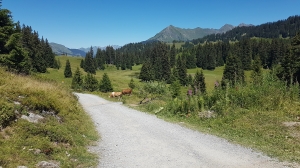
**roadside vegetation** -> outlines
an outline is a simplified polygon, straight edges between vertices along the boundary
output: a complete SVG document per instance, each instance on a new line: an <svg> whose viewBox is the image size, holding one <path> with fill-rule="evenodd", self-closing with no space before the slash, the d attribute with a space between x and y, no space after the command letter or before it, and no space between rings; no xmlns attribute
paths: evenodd
<svg viewBox="0 0 300 168"><path fill-rule="evenodd" d="M45 80L38 77L29 77L12 74L0 67L0 117L0 124L1 128L0 133L0 165L3 167L15 167L20 166L35 167L40 161L53 161L61 167L89 167L97 165L97 156L88 152L87 146L92 144L100 137L96 131L90 117L86 114L78 103L77 98L73 95L69 89L51 80ZM28 117L34 114L43 117L36 122L30 122L22 118L26 116Z"/></svg>

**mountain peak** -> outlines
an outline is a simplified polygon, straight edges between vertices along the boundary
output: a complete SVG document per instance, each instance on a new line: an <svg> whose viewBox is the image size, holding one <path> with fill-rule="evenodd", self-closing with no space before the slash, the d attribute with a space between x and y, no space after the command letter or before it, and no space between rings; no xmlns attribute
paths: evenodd
<svg viewBox="0 0 300 168"><path fill-rule="evenodd" d="M156 41L171 42L175 40L176 41L187 41L203 37L210 34L223 33L230 30L234 28L234 26L227 24L226 24L219 29L206 28L202 28L198 27L193 29L187 29L176 27L172 25L170 25L158 33L153 37L148 39L147 41Z"/></svg>
<svg viewBox="0 0 300 168"><path fill-rule="evenodd" d="M249 24L241 23L237 26L240 27L247 26L245 27L251 26L255 26L253 24Z"/></svg>
<svg viewBox="0 0 300 168"><path fill-rule="evenodd" d="M230 24L226 24L219 29L221 33L227 32L228 31L234 28L234 26Z"/></svg>

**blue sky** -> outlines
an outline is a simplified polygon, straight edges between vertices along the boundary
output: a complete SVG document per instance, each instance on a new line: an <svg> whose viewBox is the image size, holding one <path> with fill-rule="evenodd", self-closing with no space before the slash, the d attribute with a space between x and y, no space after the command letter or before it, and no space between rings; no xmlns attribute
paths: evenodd
<svg viewBox="0 0 300 168"><path fill-rule="evenodd" d="M171 0L87 0L86 1L80 0L2 0L2 8L8 8L11 12L15 22L19 21L23 24L31 26L35 31L36 29L41 37L47 38L49 42L53 42L65 45L66 47L75 48L95 46L122 45L133 42L140 42L149 39L166 27L170 25L182 28L194 28L198 27L205 28L219 28L227 23L235 26L241 23L258 25L263 23L286 19L288 16L300 15L300 0Z"/></svg>

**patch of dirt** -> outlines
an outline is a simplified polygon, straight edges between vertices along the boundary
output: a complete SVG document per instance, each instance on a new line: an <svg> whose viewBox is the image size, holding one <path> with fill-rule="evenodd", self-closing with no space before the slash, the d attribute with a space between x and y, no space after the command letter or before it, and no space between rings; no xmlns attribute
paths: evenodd
<svg viewBox="0 0 300 168"><path fill-rule="evenodd" d="M287 127L288 129L288 133L289 131L290 136L295 138L300 139L300 122L283 122L283 125Z"/></svg>
<svg viewBox="0 0 300 168"><path fill-rule="evenodd" d="M12 132L12 128L8 126L9 127L3 128L5 129L0 130L0 136L1 136L5 139L9 139L10 137L13 133Z"/></svg>
<svg viewBox="0 0 300 168"><path fill-rule="evenodd" d="M287 127L289 127L300 126L300 122L283 122L283 125Z"/></svg>
<svg viewBox="0 0 300 168"><path fill-rule="evenodd" d="M127 104L132 107L136 107L140 105L134 104Z"/></svg>

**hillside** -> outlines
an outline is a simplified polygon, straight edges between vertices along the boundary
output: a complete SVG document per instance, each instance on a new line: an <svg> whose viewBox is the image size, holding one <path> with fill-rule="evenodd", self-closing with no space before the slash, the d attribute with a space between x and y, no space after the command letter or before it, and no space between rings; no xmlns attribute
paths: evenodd
<svg viewBox="0 0 300 168"><path fill-rule="evenodd" d="M68 48L63 45L55 43L50 43L50 45L52 49L53 52L58 55L66 54L69 55L73 55L72 51L68 49Z"/></svg>
<svg viewBox="0 0 300 168"><path fill-rule="evenodd" d="M86 114L78 103L76 98L69 89L56 82L39 77L35 77L13 74L8 72L4 69L0 67L0 108L0 167L18 167L24 165L21 167L36 167L44 161L48 161L54 165L60 165L60 167L93 167L97 162L97 156L89 152L86 146L97 140L99 136L92 124L91 118Z"/></svg>
<svg viewBox="0 0 300 168"><path fill-rule="evenodd" d="M253 37L270 38L290 38L295 36L297 31L299 31L300 27L300 16L296 15L295 16L291 16L284 20L280 20L272 22L270 22L255 26L251 25L245 26L247 24L242 24L223 34L213 35L208 35L204 37L192 40L194 44L206 42L204 41L232 41L239 40L244 37L249 38Z"/></svg>
<svg viewBox="0 0 300 168"><path fill-rule="evenodd" d="M223 25L220 29L202 28L198 27L193 29L185 29L173 26L174 25L171 25L167 27L153 37L147 40L148 41L156 41L171 42L175 40L176 41L186 41L203 37L207 35L219 33L223 33L233 29L234 27L235 26L228 24Z"/></svg>

